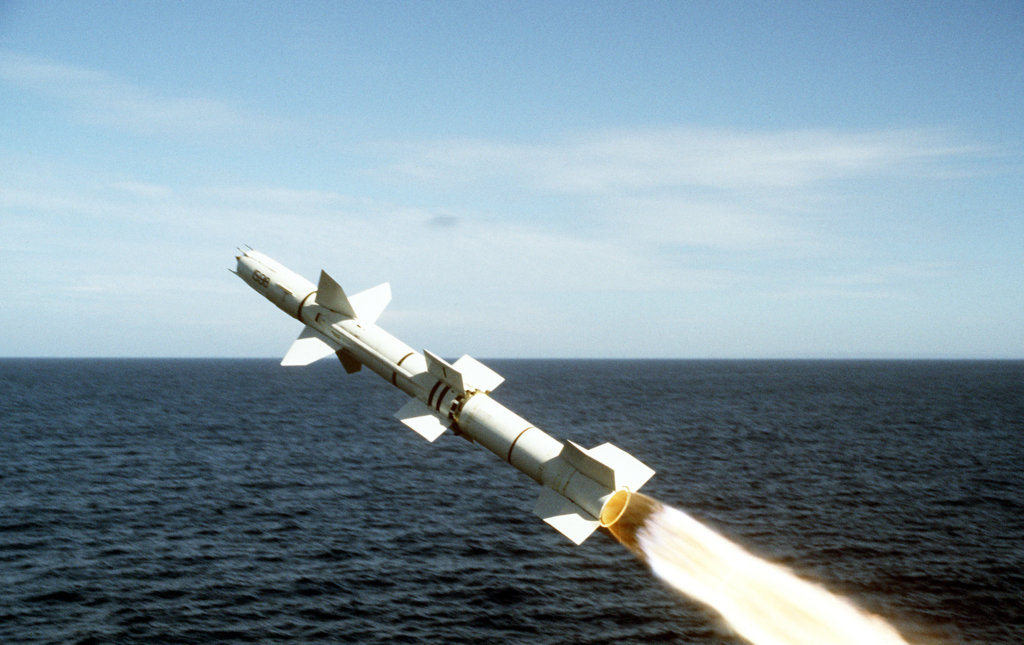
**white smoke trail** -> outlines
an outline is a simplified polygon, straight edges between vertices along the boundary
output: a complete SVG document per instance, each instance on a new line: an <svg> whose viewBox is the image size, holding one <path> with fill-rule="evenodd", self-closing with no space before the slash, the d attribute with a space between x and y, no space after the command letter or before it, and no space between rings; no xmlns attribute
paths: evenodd
<svg viewBox="0 0 1024 645"><path fill-rule="evenodd" d="M655 573L673 587L719 612L739 635L757 645L907 645L906 641L889 625L880 618L863 611L819 586L801 579L786 569L756 557L679 510L659 504L636 528L636 547Z"/></svg>

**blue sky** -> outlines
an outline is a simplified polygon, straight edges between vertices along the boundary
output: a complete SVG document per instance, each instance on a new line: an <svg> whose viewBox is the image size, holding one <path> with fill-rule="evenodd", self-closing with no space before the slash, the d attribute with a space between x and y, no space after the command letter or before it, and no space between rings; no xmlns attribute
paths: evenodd
<svg viewBox="0 0 1024 645"><path fill-rule="evenodd" d="M275 356L283 353L300 328L229 273L236 245L249 244L313 280L323 267L351 292L390 280L395 298L379 323L408 343L448 356L512 357L927 358L1024 358L1024 7L1018 2L618 2L300 2L6 2L0 9L0 356Z"/></svg>

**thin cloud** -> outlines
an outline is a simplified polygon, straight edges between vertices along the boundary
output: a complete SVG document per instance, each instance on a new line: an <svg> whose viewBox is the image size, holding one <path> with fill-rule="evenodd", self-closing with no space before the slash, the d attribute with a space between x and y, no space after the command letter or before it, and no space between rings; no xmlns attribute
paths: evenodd
<svg viewBox="0 0 1024 645"><path fill-rule="evenodd" d="M8 51L0 53L0 79L66 103L78 118L87 122L143 134L183 133L188 134L216 131L250 131L255 128L265 128L270 125L265 118L241 110L221 100L203 97L166 96L103 71L60 63Z"/></svg>
<svg viewBox="0 0 1024 645"><path fill-rule="evenodd" d="M553 144L509 144L478 140L451 140L404 146L403 158L393 169L417 178L465 182L492 177L514 177L533 186L555 192L594 194L688 188L726 190L795 188L833 179L918 170L937 161L977 153L979 148L960 144L939 134L912 130L901 130L858 133L818 130L765 133L687 128L658 129L591 133Z"/></svg>
<svg viewBox="0 0 1024 645"><path fill-rule="evenodd" d="M344 194L332 191L301 189L275 185L235 185L208 188L201 191L203 195L221 202L228 202L240 205L249 204L259 204L270 207L280 207L288 209L323 208L332 208L342 205L356 203L356 199Z"/></svg>
<svg viewBox="0 0 1024 645"><path fill-rule="evenodd" d="M606 221L605 225L615 237L641 240L655 248L712 249L733 253L769 250L790 253L797 251L813 252L827 244L820 233L796 216L777 208L753 202L726 200L694 199L684 195L673 194L660 197L649 197L629 195L608 197L594 206Z"/></svg>
<svg viewBox="0 0 1024 645"><path fill-rule="evenodd" d="M460 140L384 145L386 170L421 182L484 193L491 186L500 194L563 196L575 203L575 213L537 218L537 227L564 231L571 220L573 236L607 240L614 256L629 248L637 255L661 256L676 264L699 261L690 255L709 251L741 261L752 257L777 257L784 261L845 253L861 230L845 230L839 222L850 211L851 192L880 179L937 180L947 175L951 167L990 152L934 130L886 130L870 132L815 130L764 132L668 127L581 133L547 144L504 143L486 140Z"/></svg>
<svg viewBox="0 0 1024 645"><path fill-rule="evenodd" d="M28 212L46 212L75 209L81 206L81 202L65 195L15 188L7 186L0 186L0 208L9 211L20 210Z"/></svg>
<svg viewBox="0 0 1024 645"><path fill-rule="evenodd" d="M434 329L408 328L399 316L394 333L438 339L438 348L462 351L463 333L483 339L510 317L558 325L544 316L566 316L563 335L529 351L543 353L576 342L572 329L589 316L613 316L650 329L677 324L702 302L748 301L753 294L769 301L894 302L942 279L927 266L910 263L902 270L879 270L893 259L883 252L865 258L853 257L850 245L878 232L836 222L841 215L831 210L857 182L827 183L833 179L891 177L917 165L921 173L967 151L940 137L868 135L731 134L667 128L659 138L650 132L598 133L544 146L498 144L390 146L377 171L404 166L441 187L444 194L394 204L366 194L347 195L324 186L262 183L199 186L117 174L57 179L43 173L15 191L0 191L0 202L39 212L75 213L77 222L90 218L104 226L81 225L104 260L85 258L77 248L68 257L92 267L79 283L78 299L100 298L97 288L115 284L120 267L152 267L147 275L160 277L162 267L177 266L176 284L153 283L166 293L175 293L156 315L170 318L200 302L249 297L244 291L219 293L214 276L225 278L234 244L250 243L311 278L326 267L348 288L358 289L390 279L404 308L433 312ZM472 293L481 319L445 325L454 279L460 292ZM743 178L762 166L779 173L772 178ZM526 219L519 208L546 202ZM611 341L594 336L587 341L611 348ZM51 231L71 220L48 219ZM518 345L506 338L503 352Z"/></svg>
<svg viewBox="0 0 1024 645"><path fill-rule="evenodd" d="M171 197L173 193L172 189L166 186L149 183L133 181L123 181L110 184L111 188L129 195L149 200L162 200Z"/></svg>

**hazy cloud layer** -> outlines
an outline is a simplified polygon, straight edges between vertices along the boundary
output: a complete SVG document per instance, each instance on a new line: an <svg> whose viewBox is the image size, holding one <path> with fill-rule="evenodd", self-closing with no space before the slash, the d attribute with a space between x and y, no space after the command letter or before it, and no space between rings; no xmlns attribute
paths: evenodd
<svg viewBox="0 0 1024 645"><path fill-rule="evenodd" d="M57 62L17 53L0 51L0 80L60 102L80 121L138 134L166 134L227 133L265 128L271 125L266 118L240 109L222 100L200 96L167 95L100 70Z"/></svg>
<svg viewBox="0 0 1024 645"><path fill-rule="evenodd" d="M395 288L395 303L383 320L399 336L413 333L444 354L479 351L494 355L743 356L772 345L803 356L828 350L832 329L847 330L836 350L869 346L873 337L884 339L883 350L902 347L893 319L926 326L928 316L945 315L950 289L973 294L972 258L927 212L927 196L953 182L972 183L993 149L942 129L845 130L841 129L752 130L685 126L580 129L544 141L475 138L371 140L325 134L308 152L330 160L330 172L310 174L316 164L292 168L291 143L270 120L221 98L175 94L102 71L8 52L0 54L0 84L61 106L55 122L92 135L117 131L129 142L112 153L110 166L94 166L88 158L52 159L34 148L0 150L0 244L7 309L0 323L24 319L53 297L84 317L76 332L104 340L124 316L138 317L157 354L173 354L182 329L203 328L193 353L244 354L292 323L248 315L262 306L228 271L234 246L249 243L311 278L323 267L354 291L389 279ZM151 166L138 168L131 153L159 134L161 141L216 140L227 132L232 136L274 133L272 161L248 167L248 158L213 142L200 153L181 146ZM42 322L47 339L62 338L63 315Z"/></svg>
<svg viewBox="0 0 1024 645"><path fill-rule="evenodd" d="M772 133L669 127L658 129L604 131L579 134L565 141L542 145L507 144L477 140L450 140L405 147L394 169L420 179L469 181L482 178L513 178L550 191L592 194L703 188L720 190L776 189L800 187L833 179L894 173L902 175L925 170L937 161L979 152L977 147L956 142L938 132L900 130L856 133L822 130L794 131Z"/></svg>

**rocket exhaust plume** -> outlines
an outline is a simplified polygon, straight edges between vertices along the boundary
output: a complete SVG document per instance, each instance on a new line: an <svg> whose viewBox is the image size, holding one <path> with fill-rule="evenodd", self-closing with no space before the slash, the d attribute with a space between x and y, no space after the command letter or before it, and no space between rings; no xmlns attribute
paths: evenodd
<svg viewBox="0 0 1024 645"><path fill-rule="evenodd" d="M643 494L621 491L606 502L600 520L615 538L650 566L653 572L670 586L717 611L740 636L758 645L908 645L897 631L880 618L863 611L819 586L801 579L785 568L758 558L681 511L667 506Z"/></svg>

